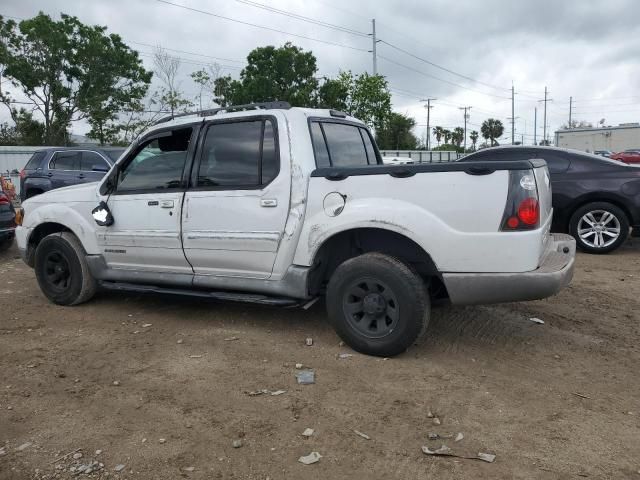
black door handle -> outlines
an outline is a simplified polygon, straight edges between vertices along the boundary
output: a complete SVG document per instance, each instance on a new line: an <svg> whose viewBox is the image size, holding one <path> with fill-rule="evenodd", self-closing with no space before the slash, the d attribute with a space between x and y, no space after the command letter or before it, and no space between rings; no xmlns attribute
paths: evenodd
<svg viewBox="0 0 640 480"><path fill-rule="evenodd" d="M148 201L148 206L158 206L159 204L159 202L157 201Z"/></svg>

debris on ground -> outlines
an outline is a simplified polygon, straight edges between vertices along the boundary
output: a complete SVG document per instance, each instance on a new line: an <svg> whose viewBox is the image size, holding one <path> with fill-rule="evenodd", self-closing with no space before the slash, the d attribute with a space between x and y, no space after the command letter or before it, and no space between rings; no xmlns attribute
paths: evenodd
<svg viewBox="0 0 640 480"><path fill-rule="evenodd" d="M159 441L160 444L162 444L166 443L166 439L164 438L160 438Z"/></svg>
<svg viewBox="0 0 640 480"><path fill-rule="evenodd" d="M102 452L103 451L99 449L95 451L95 454L96 456L101 454Z"/></svg>
<svg viewBox="0 0 640 480"><path fill-rule="evenodd" d="M453 438L453 435L440 434L436 433L428 433L428 435L427 435L429 440L449 439Z"/></svg>
<svg viewBox="0 0 640 480"><path fill-rule="evenodd" d="M302 436L307 437L311 437L313 434L315 429L307 428L302 432Z"/></svg>
<svg viewBox="0 0 640 480"><path fill-rule="evenodd" d="M534 323L540 324L544 324L545 323L544 321L540 319L535 317L532 317L528 320Z"/></svg>
<svg viewBox="0 0 640 480"><path fill-rule="evenodd" d="M194 359L198 359L203 357L203 355L190 355L189 358Z"/></svg>
<svg viewBox="0 0 640 480"><path fill-rule="evenodd" d="M367 440L370 440L370 436L364 433L354 429L353 432L357 435Z"/></svg>
<svg viewBox="0 0 640 480"><path fill-rule="evenodd" d="M22 444L15 449L18 451L22 451L31 446L32 444L32 442L27 442Z"/></svg>
<svg viewBox="0 0 640 480"><path fill-rule="evenodd" d="M77 460L83 457L83 454L80 452L75 453L72 457L73 459Z"/></svg>
<svg viewBox="0 0 640 480"><path fill-rule="evenodd" d="M112 385L115 386L120 386L120 382L118 380L114 380L116 381L113 381Z"/></svg>
<svg viewBox="0 0 640 480"><path fill-rule="evenodd" d="M233 336L231 337L224 338L224 341L230 342L228 341L234 341L239 340L239 337Z"/></svg>
<svg viewBox="0 0 640 480"><path fill-rule="evenodd" d="M302 363L296 363L295 366L296 369L302 369L304 367Z"/></svg>
<svg viewBox="0 0 640 480"><path fill-rule="evenodd" d="M152 324L150 323L146 323L142 325L143 328L147 328L152 326Z"/></svg>
<svg viewBox="0 0 640 480"><path fill-rule="evenodd" d="M299 457L298 462L308 465L313 464L318 462L322 456L321 454L315 451L312 451L311 453L305 456L303 456Z"/></svg>
<svg viewBox="0 0 640 480"><path fill-rule="evenodd" d="M232 445L233 448L239 448L243 446L243 441L240 439L235 439L237 440L233 440Z"/></svg>
<svg viewBox="0 0 640 480"><path fill-rule="evenodd" d="M114 471L119 472L123 470L124 470L125 466L124 464L119 464L114 467Z"/></svg>
<svg viewBox="0 0 640 480"><path fill-rule="evenodd" d="M297 384L301 384L305 385L308 384L314 384L315 382L315 372L312 370L302 370L296 373Z"/></svg>
<svg viewBox="0 0 640 480"><path fill-rule="evenodd" d="M464 459L484 461L484 462L493 463L496 457L494 454L480 452L475 456L467 456L463 455L455 454L450 448L443 444L440 448L433 450L426 446L422 446L422 450L425 454L433 456L447 456L459 458Z"/></svg>
<svg viewBox="0 0 640 480"><path fill-rule="evenodd" d="M574 395L577 396L581 398L587 399L591 399L591 397L577 392L571 392L573 396Z"/></svg>
<svg viewBox="0 0 640 480"><path fill-rule="evenodd" d="M183 343L183 339L178 339L176 343L178 344L182 344Z"/></svg>
<svg viewBox="0 0 640 480"><path fill-rule="evenodd" d="M350 353L342 353L338 355L339 360L340 359L345 359L353 357L354 355Z"/></svg>
<svg viewBox="0 0 640 480"><path fill-rule="evenodd" d="M454 440L454 442L458 442L462 440L463 440L464 436L460 431L456 436Z"/></svg>
<svg viewBox="0 0 640 480"><path fill-rule="evenodd" d="M433 418L434 416L434 415L431 411L430 409L427 414L427 418Z"/></svg>
<svg viewBox="0 0 640 480"><path fill-rule="evenodd" d="M433 417L432 422L435 425L441 425L441 419L440 421L439 417Z"/></svg>
<svg viewBox="0 0 640 480"><path fill-rule="evenodd" d="M309 338L306 338L305 342L306 346L312 346L313 344L313 339L311 337L307 337Z"/></svg>
<svg viewBox="0 0 640 480"><path fill-rule="evenodd" d="M187 467L185 467L181 470L188 472L193 472L195 471L195 467L191 466Z"/></svg>
<svg viewBox="0 0 640 480"><path fill-rule="evenodd" d="M278 396L283 394L286 393L286 390L277 390L273 391L266 389L263 389L259 390L251 391L245 392L245 393L250 396L256 396L263 395Z"/></svg>

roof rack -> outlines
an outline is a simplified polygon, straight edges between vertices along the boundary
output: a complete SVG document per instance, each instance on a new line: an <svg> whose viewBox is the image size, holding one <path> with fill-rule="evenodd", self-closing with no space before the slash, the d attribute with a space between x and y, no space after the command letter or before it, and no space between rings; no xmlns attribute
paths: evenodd
<svg viewBox="0 0 640 480"><path fill-rule="evenodd" d="M290 109L291 105L285 101L273 101L269 102L262 102L239 105L232 105L225 107L183 113L166 116L161 118L153 124L156 125L170 121L177 118L189 116L201 116L199 117L211 116L221 112L227 112L257 109Z"/></svg>

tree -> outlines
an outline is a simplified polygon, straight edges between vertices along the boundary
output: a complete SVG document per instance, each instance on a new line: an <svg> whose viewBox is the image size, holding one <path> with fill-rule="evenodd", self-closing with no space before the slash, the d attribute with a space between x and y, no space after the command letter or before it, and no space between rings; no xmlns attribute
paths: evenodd
<svg viewBox="0 0 640 480"><path fill-rule="evenodd" d="M200 110L203 110L203 97L206 93L212 100L216 95L216 91L215 82L220 76L221 65L215 63L191 73L191 78L199 87L199 93L196 98L197 98Z"/></svg>
<svg viewBox="0 0 640 480"><path fill-rule="evenodd" d="M398 113L392 112L384 126L376 131L376 139L379 149L409 150L413 150L417 148L418 140L412 132L416 124L413 118Z"/></svg>
<svg viewBox="0 0 640 480"><path fill-rule="evenodd" d="M449 144L449 141L451 137L452 133L451 131L447 129L443 129L442 134L444 141L445 144Z"/></svg>
<svg viewBox="0 0 640 480"><path fill-rule="evenodd" d="M438 145L439 147L440 145L440 143L443 137L444 130L442 127L438 126L437 126L433 128L433 132L437 141Z"/></svg>
<svg viewBox="0 0 640 480"><path fill-rule="evenodd" d="M452 142L456 147L460 147L464 139L464 129L461 127L456 127L451 134L451 138Z"/></svg>
<svg viewBox="0 0 640 480"><path fill-rule="evenodd" d="M162 101L166 104L172 116L179 110L184 110L193 103L184 98L180 90L180 82L178 79L178 75L181 64L181 60L177 57L169 55L165 50L160 47L156 47L154 54L154 70L157 77L163 85L161 92Z"/></svg>
<svg viewBox="0 0 640 480"><path fill-rule="evenodd" d="M371 127L377 129L384 128L391 117L391 95L388 89L387 81L380 75L370 75L366 73L359 75L354 75L349 71L342 71L334 80L327 80L319 90L317 106L324 108L331 108L343 111L361 120Z"/></svg>
<svg viewBox="0 0 640 480"><path fill-rule="evenodd" d="M484 139L490 140L490 145L494 146L498 144L495 139L501 137L504 131L504 127L501 121L493 118L489 118L482 123L481 130L482 135Z"/></svg>
<svg viewBox="0 0 640 480"><path fill-rule="evenodd" d="M470 138L472 142L472 150L476 151L476 146L478 138L479 138L479 134L477 131L473 130L470 134Z"/></svg>
<svg viewBox="0 0 640 480"><path fill-rule="evenodd" d="M568 122L563 125L559 128L564 129L587 128L593 128L593 124L590 122L584 121L572 120L570 124Z"/></svg>
<svg viewBox="0 0 640 480"><path fill-rule="evenodd" d="M99 127L115 116L118 110L131 101L144 96L152 75L144 69L137 53L124 44L118 35L106 33L106 27L85 25L75 17L62 14L60 20L56 21L42 12L33 18L16 23L0 16L0 69L14 88L19 90L43 120L43 138L37 143L51 145L65 143L70 122L88 118L91 125L99 131ZM2 92L0 99L8 108L13 119L17 124L19 112L15 107L15 100L9 92Z"/></svg>
<svg viewBox="0 0 640 480"><path fill-rule="evenodd" d="M251 51L247 57L247 66L241 71L239 80L233 80L230 76L220 77L215 82L217 96L215 102L223 106L268 101L287 101L293 106L310 106L314 104L314 99L318 85L318 81L315 77L317 69L315 56L310 52L305 52L300 48L288 42L284 46L277 48L273 46L260 47Z"/></svg>

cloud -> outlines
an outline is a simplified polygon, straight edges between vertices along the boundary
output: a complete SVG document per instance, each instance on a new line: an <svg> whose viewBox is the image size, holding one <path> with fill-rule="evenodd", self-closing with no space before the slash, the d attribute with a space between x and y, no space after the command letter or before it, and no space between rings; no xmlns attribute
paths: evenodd
<svg viewBox="0 0 640 480"><path fill-rule="evenodd" d="M426 113L420 98L437 97L431 115L431 124L454 127L463 124L460 106L472 106L469 131L490 116L501 119L510 135L507 117L511 116L510 89L513 81L516 93L516 131L532 141L534 108L538 107L538 128L542 133L542 99L545 85L553 98L547 112L550 133L568 119L568 97L574 96L576 108L574 118L594 122L606 115L607 123L614 124L639 120L640 114L640 97L627 100L628 105L620 107L605 99L634 96L640 86L639 44L636 40L640 31L640 3L634 0L610 0L600 3L577 0L522 2L504 0L410 1L354 0L348 3L335 0L281 1L268 2L273 7L366 33L371 31L371 18L376 18L378 38L420 57L476 80L472 81L436 68L383 43L378 43L378 71L386 76L394 93L394 109L416 117L418 124L425 124ZM341 70L372 71L371 39L308 23L233 0L171 0L187 6L292 33L352 46L365 51L347 49L233 22L149 0L99 0L84 2L22 0L3 7L1 13L27 18L41 10L53 15L63 12L77 16L85 23L107 25L110 31L121 34L126 42L138 42L235 60L223 62L226 73L236 75L248 52L257 46L283 44L288 40L314 53L318 59L319 75L334 76ZM194 95L197 89L188 78L189 73L210 60L206 57L173 52L186 60L183 66L183 90ZM129 43L144 53L150 53L151 48ZM144 55L144 62L151 68L151 57ZM606 98L599 103L591 103L593 98Z"/></svg>

